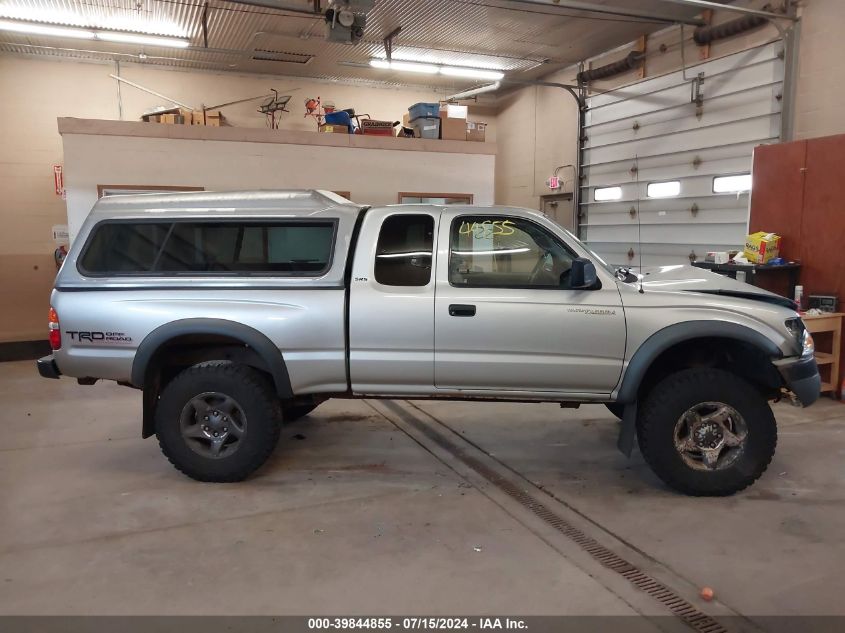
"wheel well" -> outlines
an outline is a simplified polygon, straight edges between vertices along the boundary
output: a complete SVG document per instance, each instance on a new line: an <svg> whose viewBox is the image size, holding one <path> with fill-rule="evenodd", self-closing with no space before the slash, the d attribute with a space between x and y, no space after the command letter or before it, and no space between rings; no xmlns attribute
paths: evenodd
<svg viewBox="0 0 845 633"><path fill-rule="evenodd" d="M177 375L186 368L208 361L227 361L247 365L267 375L269 382L273 382L272 370L258 352L237 338L218 334L186 334L173 337L158 347L150 358L144 372L143 388L144 392L143 423L142 437L148 437L154 433L153 413L160 391Z"/></svg>
<svg viewBox="0 0 845 633"><path fill-rule="evenodd" d="M778 396L781 385L781 379L768 353L751 343L735 339L722 337L702 337L679 342L660 353L647 369L637 389L637 399L641 399L658 383L670 374L686 369L701 367L721 369L732 373L742 378L754 386L769 399Z"/></svg>

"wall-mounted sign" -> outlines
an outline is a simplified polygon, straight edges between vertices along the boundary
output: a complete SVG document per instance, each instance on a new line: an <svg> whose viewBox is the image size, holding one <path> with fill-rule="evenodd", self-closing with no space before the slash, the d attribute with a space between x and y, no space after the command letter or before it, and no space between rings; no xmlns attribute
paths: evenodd
<svg viewBox="0 0 845 633"><path fill-rule="evenodd" d="M63 170L62 165L53 165L54 180L55 190L55 195L64 197L64 193Z"/></svg>
<svg viewBox="0 0 845 633"><path fill-rule="evenodd" d="M52 234L54 242L58 245L67 244L69 241L69 233L67 225L54 225L52 228Z"/></svg>
<svg viewBox="0 0 845 633"><path fill-rule="evenodd" d="M548 188L551 190L557 190L561 188L560 179L558 176L551 176L547 181Z"/></svg>

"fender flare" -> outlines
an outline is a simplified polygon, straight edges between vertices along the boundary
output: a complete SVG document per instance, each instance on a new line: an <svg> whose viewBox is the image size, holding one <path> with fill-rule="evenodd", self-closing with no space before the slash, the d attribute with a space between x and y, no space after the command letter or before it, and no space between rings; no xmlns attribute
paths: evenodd
<svg viewBox="0 0 845 633"><path fill-rule="evenodd" d="M772 358L781 358L783 354L779 347L767 337L747 326L725 321L701 320L699 321L688 321L668 326L651 335L637 350L626 367L616 399L620 403L627 404L635 401L642 380L654 361L666 350L682 342L699 338L727 338L750 344L762 350Z"/></svg>
<svg viewBox="0 0 845 633"><path fill-rule="evenodd" d="M654 361L665 351L677 344L697 338L716 337L732 339L753 345L760 348L773 358L781 358L784 354L770 339L749 327L729 322L728 321L689 321L668 326L650 336L640 347L630 361L623 376L616 400L625 406L617 446L624 455L630 457L636 436L637 394L642 380Z"/></svg>
<svg viewBox="0 0 845 633"><path fill-rule="evenodd" d="M170 322L155 329L144 338L136 352L131 371L131 383L135 386L143 389L147 370L151 361L162 345L175 338L186 335L218 335L237 339L255 351L265 364L273 379L278 395L282 398L293 398L293 392L287 368L281 351L267 336L255 329L238 322L222 319L190 318Z"/></svg>

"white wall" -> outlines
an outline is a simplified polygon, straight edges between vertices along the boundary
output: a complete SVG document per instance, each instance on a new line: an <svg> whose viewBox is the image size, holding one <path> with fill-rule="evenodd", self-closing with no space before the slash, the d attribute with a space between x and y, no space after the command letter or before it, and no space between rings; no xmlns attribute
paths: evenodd
<svg viewBox="0 0 845 633"><path fill-rule="evenodd" d="M353 201L365 204L395 204L399 192L441 192L473 194L475 204L493 205L495 156L491 154L472 154L324 146L280 143L196 140L78 134L63 134L68 217L73 236L97 200L97 185L153 185L196 186L211 190L302 188L350 191ZM401 145L404 139L384 139Z"/></svg>

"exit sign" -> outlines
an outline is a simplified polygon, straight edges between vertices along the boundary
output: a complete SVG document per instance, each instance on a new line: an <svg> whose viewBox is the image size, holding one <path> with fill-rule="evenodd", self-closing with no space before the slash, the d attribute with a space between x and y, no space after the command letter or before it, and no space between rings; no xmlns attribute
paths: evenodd
<svg viewBox="0 0 845 633"><path fill-rule="evenodd" d="M551 176L547 181L548 188L551 190L557 190L561 188L560 179L558 176Z"/></svg>

